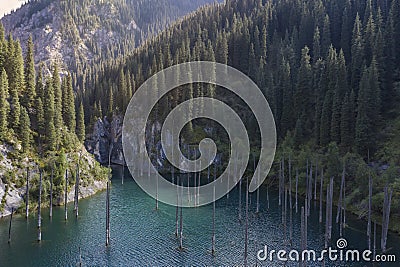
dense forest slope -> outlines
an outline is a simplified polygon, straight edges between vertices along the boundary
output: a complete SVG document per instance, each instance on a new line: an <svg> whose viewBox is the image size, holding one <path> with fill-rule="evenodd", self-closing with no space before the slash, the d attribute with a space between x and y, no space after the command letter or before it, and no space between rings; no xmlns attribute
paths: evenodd
<svg viewBox="0 0 400 267"><path fill-rule="evenodd" d="M25 189L28 178L30 184L29 191L31 198L31 208L35 208L38 198L39 188L38 184L39 170L43 173L43 204L47 205L49 201L49 188L54 186L54 203L59 203L64 187L72 188L75 183L75 179L70 179L78 174L77 166L82 165L80 169L82 192L86 189L92 193L105 187L104 181L107 177L108 171L100 166L86 150L83 145L85 134L84 116L82 104L76 107L71 75L67 73L61 78L58 65L53 65L53 71L52 75L45 74L41 66L36 72L34 60L34 44L31 38L27 41L27 52L23 54L19 40L15 40L11 34L5 37L4 27L0 23L0 178L0 216L9 215L12 209L17 210L23 203L23 197L27 196ZM67 169L71 174L67 186L64 177ZM53 184L49 186L52 178Z"/></svg>
<svg viewBox="0 0 400 267"><path fill-rule="evenodd" d="M368 199L368 176L373 176L373 208L379 217L383 203L383 192L386 184L393 189L392 215L397 218L400 214L399 143L400 117L399 99L400 79L399 71L400 61L400 1L328 0L278 0L274 1L254 0L231 0L224 3L205 7L179 21L135 50L134 54L122 60L120 64L105 64L93 66L81 84L86 90L79 96L84 104L87 124L90 129L98 124L99 119L111 122L113 117L124 114L128 101L135 91L149 76L166 67L182 62L194 60L210 60L228 64L248 74L260 87L273 109L279 138L279 148L277 159L290 156L298 169L303 185L305 181L307 161L319 166L318 176L324 170L325 177L340 177L345 166L348 182L347 201L351 209L362 216L366 215ZM176 91L163 100L165 105L153 112L154 120L161 120L171 107L187 98L201 96L215 96L229 102L230 98L223 89L200 85L191 85ZM202 136L202 122L194 122L188 131L194 136ZM339 190L340 182L335 181L335 189Z"/></svg>

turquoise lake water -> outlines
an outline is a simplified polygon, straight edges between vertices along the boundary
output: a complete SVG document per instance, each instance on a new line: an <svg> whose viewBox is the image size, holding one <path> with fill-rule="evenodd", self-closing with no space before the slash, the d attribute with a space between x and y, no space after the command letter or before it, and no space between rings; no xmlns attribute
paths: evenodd
<svg viewBox="0 0 400 267"><path fill-rule="evenodd" d="M23 217L15 216L12 229L12 244L7 244L9 218L0 219L0 266L79 266L79 247L81 248L82 266L242 266L244 261L244 223L238 220L238 186L229 193L229 198L225 197L216 203L216 256L211 256L212 216L212 205L196 208L183 208L183 237L184 251L178 251L178 241L174 234L176 208L160 203L159 210L155 210L155 200L146 195L130 177L126 176L122 186L120 170L114 169L111 197L111 246L105 247L105 191L79 202L79 217L75 218L73 211L73 204L68 205L69 214L68 221L64 221L64 207L58 207L53 210L53 218L50 222L48 210L43 210L42 233L43 242L37 243L37 215L32 215L28 221ZM249 215L249 239L248 264L252 266L284 266L284 263L276 260L273 262L257 260L257 252L267 245L269 250L300 248L300 214L293 213L293 247L283 240L283 229L277 192L270 192L270 209L267 211L266 187L260 189L260 213L256 215L256 194L252 194ZM347 248L363 250L367 248L366 223L348 214L348 226L345 230L344 236L348 242ZM324 226L318 223L318 203L313 203L309 220L308 249L323 250ZM388 242L389 252L395 254L400 259L400 236L390 233ZM338 262L327 262L325 266L372 266L370 263ZM332 245L334 248L338 237L338 230L335 225L333 231ZM396 263L385 263L380 266L400 266L400 261ZM380 228L378 228L377 247L380 248ZM307 264L307 266L322 266L321 262ZM242 212L244 217L244 195L242 191ZM294 262L287 262L285 266L299 266Z"/></svg>

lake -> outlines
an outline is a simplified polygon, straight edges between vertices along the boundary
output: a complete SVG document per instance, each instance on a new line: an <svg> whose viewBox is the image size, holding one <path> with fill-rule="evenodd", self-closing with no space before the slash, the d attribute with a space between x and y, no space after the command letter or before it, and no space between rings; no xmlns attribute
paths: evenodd
<svg viewBox="0 0 400 267"><path fill-rule="evenodd" d="M114 168L111 193L111 243L109 247L105 247L105 191L79 202L79 217L75 218L72 203L68 205L68 222L64 221L64 207L58 207L53 210L53 218L50 222L48 209L43 209L42 232L42 243L37 243L37 215L30 217L28 221L21 216L14 216L12 231L12 244L7 244L9 218L0 219L0 266L79 266L79 248L81 248L82 266L243 266L244 252L244 222L238 221L238 211L239 191L237 186L227 196L216 202L216 256L211 256L212 216L212 205L196 208L183 208L183 237L184 251L178 251L178 239L174 236L176 208L160 203L159 210L155 210L155 200L144 193L127 174L121 185L121 171ZM276 254L274 262L257 260L257 252L267 245L269 250L290 249L288 243L283 241L283 230L277 192L269 192L271 209L267 210L266 187L260 189L260 213L256 214L256 193L250 195L251 203L249 210L249 235L248 264L254 266L284 266L283 262L276 260ZM363 250L367 249L366 223L348 214L347 216L348 226L343 233L348 243L347 248ZM323 250L325 226L318 223L318 203L313 203L308 223L308 249ZM293 248L300 248L300 214L293 211ZM388 253L396 254L396 259L400 258L400 236L390 233L387 246L392 248ZM325 266L369 266L364 263L338 262L327 262ZM332 244L335 249L338 236L338 229L334 224ZM242 189L243 219L245 214L244 206L245 195ZM378 226L377 247L380 247L380 228ZM307 266L322 266L321 262L307 264ZM399 266L395 263L385 263L380 266ZM285 266L298 266L298 263L288 262ZM334 218L336 213L334 208Z"/></svg>

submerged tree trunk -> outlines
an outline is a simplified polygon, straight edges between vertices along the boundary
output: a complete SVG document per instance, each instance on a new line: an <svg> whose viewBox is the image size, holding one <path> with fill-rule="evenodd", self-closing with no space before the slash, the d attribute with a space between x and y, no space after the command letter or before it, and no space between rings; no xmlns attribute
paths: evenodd
<svg viewBox="0 0 400 267"><path fill-rule="evenodd" d="M106 246L109 246L110 242L110 180L109 177L107 181L106 198Z"/></svg>
<svg viewBox="0 0 400 267"><path fill-rule="evenodd" d="M319 206L319 223L322 223L322 218L323 206L322 208L323 202L323 188L324 176L323 169L321 170L320 187L320 194L319 199L320 197L319 201L320 199Z"/></svg>
<svg viewBox="0 0 400 267"><path fill-rule="evenodd" d="M392 194L393 190L391 189L389 190L387 185L385 186L384 195L384 203L383 212L382 227L381 246L382 251L384 254L387 250L387 246L386 248L387 242L387 237L389 225L390 215L391 204Z"/></svg>
<svg viewBox="0 0 400 267"><path fill-rule="evenodd" d="M346 228L346 179L344 180L343 193L343 229Z"/></svg>
<svg viewBox="0 0 400 267"><path fill-rule="evenodd" d="M122 170L121 183L123 186L124 182L125 168L125 160L122 165Z"/></svg>
<svg viewBox="0 0 400 267"><path fill-rule="evenodd" d="M158 210L159 208L159 202L158 198L159 192L159 188L158 179L156 175L156 205L155 210Z"/></svg>
<svg viewBox="0 0 400 267"><path fill-rule="evenodd" d="M308 245L308 218L307 214L304 214L304 250L306 250ZM306 197L305 204L305 210L309 209L308 207L309 201Z"/></svg>
<svg viewBox="0 0 400 267"><path fill-rule="evenodd" d="M260 187L257 188L256 199L257 197L256 206L256 212L258 215L260 206L259 199L259 191ZM258 172L258 182L260 179L260 172Z"/></svg>
<svg viewBox="0 0 400 267"><path fill-rule="evenodd" d="M288 192L286 191L288 191L285 187L284 194L284 205L283 220L284 236L284 240L286 240L287 236L287 206L288 202L287 200Z"/></svg>
<svg viewBox="0 0 400 267"><path fill-rule="evenodd" d="M215 217L216 205L215 200L216 202L215 195L215 185L214 183L213 192L213 214L212 231L212 255L215 255ZM213 181L215 182L216 178L216 170L214 167L214 177Z"/></svg>
<svg viewBox="0 0 400 267"><path fill-rule="evenodd" d="M200 204L200 194L201 178L201 172L199 172L198 176L198 180L197 195L197 206L201 205ZM201 166L201 161L200 164Z"/></svg>
<svg viewBox="0 0 400 267"><path fill-rule="evenodd" d="M310 168L308 176L309 181L307 189L308 189L308 195L307 212L307 216L310 216L311 203L312 195L313 176L313 172L312 163L311 161Z"/></svg>
<svg viewBox="0 0 400 267"><path fill-rule="evenodd" d="M242 219L242 195L241 197L242 193L242 178L241 176L239 183L239 198L238 211L239 221L243 220Z"/></svg>
<svg viewBox="0 0 400 267"><path fill-rule="evenodd" d="M53 182L54 170L54 166L52 166L50 180L50 197L49 210L50 208L49 213L49 217L52 218L53 210Z"/></svg>
<svg viewBox="0 0 400 267"><path fill-rule="evenodd" d="M248 180L247 178L246 185L246 200L245 217L246 215L245 222L245 243L244 260L244 266L247 267L248 248L248 209L249 199L248 184Z"/></svg>
<svg viewBox="0 0 400 267"><path fill-rule="evenodd" d="M328 240L329 222L329 189L330 187L328 183L326 193L326 202L325 219L325 248L329 247L328 246Z"/></svg>
<svg viewBox="0 0 400 267"><path fill-rule="evenodd" d="M79 168L79 164L77 164L76 177L75 185L74 208L75 212L75 216L78 217L79 213L79 187L80 179Z"/></svg>
<svg viewBox="0 0 400 267"><path fill-rule="evenodd" d="M327 188L327 201L326 220L326 231L327 241L330 242L332 235L332 214L333 196L333 177L331 177L330 182L330 183Z"/></svg>
<svg viewBox="0 0 400 267"><path fill-rule="evenodd" d="M68 218L67 207L67 203L68 187L68 170L66 170L65 175L65 190L64 194L65 192L64 199L64 206L65 222Z"/></svg>
<svg viewBox="0 0 400 267"><path fill-rule="evenodd" d="M293 218L292 213L293 209L292 200L292 184L291 167L291 160L289 156L289 237L290 243L292 246L293 232Z"/></svg>
<svg viewBox="0 0 400 267"><path fill-rule="evenodd" d="M343 200L343 193L345 177L345 163L343 163L343 170L342 174L340 190L338 202L337 209L336 219L336 223L339 224L339 230L340 236L342 236L343 220L342 206Z"/></svg>
<svg viewBox="0 0 400 267"><path fill-rule="evenodd" d="M369 175L369 190L368 207L368 221L367 228L368 246L369 250L371 250L371 223L372 199L372 178L370 174Z"/></svg>
<svg viewBox="0 0 400 267"><path fill-rule="evenodd" d="M26 172L26 195L25 193L26 198L26 202L25 217L28 218L29 216L29 167L27 167Z"/></svg>
<svg viewBox="0 0 400 267"><path fill-rule="evenodd" d="M300 241L300 249L304 251L306 246L305 245L305 231L306 233L305 226L305 216L306 218L305 212L305 208L303 207L301 207L301 226L300 230L301 234ZM300 265L301 266L303 267L305 264L304 260L301 260Z"/></svg>
<svg viewBox="0 0 400 267"><path fill-rule="evenodd" d="M215 207L216 209L215 204L215 186L214 184L213 193L213 217L212 228L213 226L212 231L212 255L215 255Z"/></svg>
<svg viewBox="0 0 400 267"><path fill-rule="evenodd" d="M14 208L12 208L11 211L9 226L8 237L8 242L10 245L11 241L11 234L12 222L14 210Z"/></svg>
<svg viewBox="0 0 400 267"><path fill-rule="evenodd" d="M175 235L178 239L179 229L179 187L178 187L180 183L179 182L179 177L178 175L176 182L177 188L176 207L176 216L175 220L176 224L175 227ZM174 168L172 168L172 177L174 183Z"/></svg>
<svg viewBox="0 0 400 267"><path fill-rule="evenodd" d="M299 176L298 174L298 170L296 167L296 179L295 194L295 201L296 215L298 212L298 180Z"/></svg>
<svg viewBox="0 0 400 267"><path fill-rule="evenodd" d="M317 188L318 172L318 158L316 161L315 172L314 187L314 201L318 200L317 199Z"/></svg>
<svg viewBox="0 0 400 267"><path fill-rule="evenodd" d="M373 258L377 257L376 256L376 220L374 223L374 230L373 245Z"/></svg>
<svg viewBox="0 0 400 267"><path fill-rule="evenodd" d="M179 249L182 250L183 250L183 206L182 208L183 202L182 204L183 197L182 197L181 196L181 200L180 215L180 220L179 241ZM183 196L183 183L181 180L182 183L181 184L182 189L181 194Z"/></svg>
<svg viewBox="0 0 400 267"><path fill-rule="evenodd" d="M42 170L40 170L39 187L39 191L38 208L38 241L40 242L42 240L41 225L41 203L42 185Z"/></svg>

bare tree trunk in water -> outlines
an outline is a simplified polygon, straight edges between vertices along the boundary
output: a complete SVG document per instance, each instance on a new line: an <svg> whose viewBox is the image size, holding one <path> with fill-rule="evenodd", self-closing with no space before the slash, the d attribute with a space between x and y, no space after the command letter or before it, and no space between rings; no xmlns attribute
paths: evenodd
<svg viewBox="0 0 400 267"><path fill-rule="evenodd" d="M50 186L50 202L49 206L50 210L49 213L49 217L52 218L53 208L53 181L54 171L54 167L53 165L51 169Z"/></svg>
<svg viewBox="0 0 400 267"><path fill-rule="evenodd" d="M12 222L14 210L14 208L12 208L11 211L9 226L8 237L8 244L12 243L11 242L11 234Z"/></svg>
<svg viewBox="0 0 400 267"><path fill-rule="evenodd" d="M368 221L367 228L368 246L369 250L371 250L371 219L372 201L372 178L370 174L369 175L369 191L368 208Z"/></svg>
<svg viewBox="0 0 400 267"><path fill-rule="evenodd" d="M321 170L320 187L320 196L319 194L320 199L318 200L320 200L319 207L319 223L322 223L322 218L323 206L322 208L323 200L323 188L324 176L323 169Z"/></svg>
<svg viewBox="0 0 400 267"><path fill-rule="evenodd" d="M384 254L387 250L387 246L386 248L387 242L387 237L389 225L390 214L391 204L392 194L393 190L391 188L390 191L387 185L386 186L384 192L384 202L383 213L382 228L381 245L382 251Z"/></svg>
<svg viewBox="0 0 400 267"><path fill-rule="evenodd" d="M296 167L296 180L295 195L295 201L296 215L298 212L298 180L299 176L298 174L298 170Z"/></svg>
<svg viewBox="0 0 400 267"><path fill-rule="evenodd" d="M67 206L68 187L68 171L66 168L65 177L65 186L64 195L65 193L64 198L64 215L65 215L64 217L65 221L68 219Z"/></svg>
<svg viewBox="0 0 400 267"><path fill-rule="evenodd" d="M245 244L244 261L244 266L247 267L248 248L248 205L249 199L248 184L248 180L247 178L246 185L246 207L245 212L246 216L245 223Z"/></svg>
<svg viewBox="0 0 400 267"><path fill-rule="evenodd" d="M41 204L42 186L42 170L40 170L39 187L39 191L38 208L38 241L39 243L42 239L41 226Z"/></svg>
<svg viewBox="0 0 400 267"><path fill-rule="evenodd" d="M25 217L28 218L29 216L29 175L30 177L29 172L29 167L27 167L26 172L26 191L25 195L26 199L26 204Z"/></svg>

